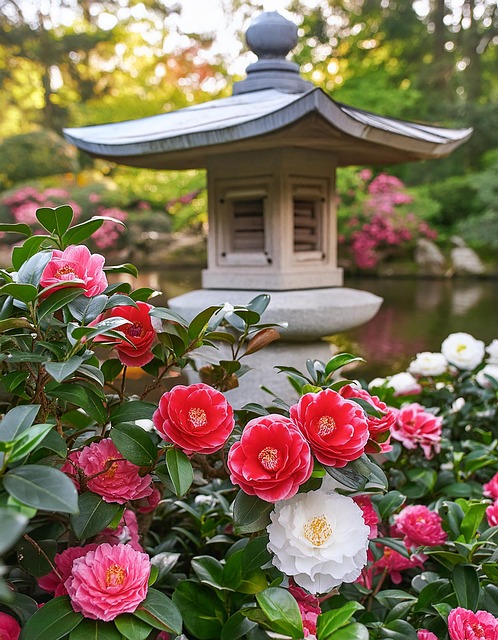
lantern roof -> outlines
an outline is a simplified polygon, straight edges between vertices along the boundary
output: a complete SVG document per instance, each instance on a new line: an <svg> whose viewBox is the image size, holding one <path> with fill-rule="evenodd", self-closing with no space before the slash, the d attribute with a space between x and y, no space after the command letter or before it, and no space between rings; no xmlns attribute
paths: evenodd
<svg viewBox="0 0 498 640"><path fill-rule="evenodd" d="M186 169L206 167L210 156L230 153L278 148L306 148L333 152L338 166L388 164L445 157L470 137L473 129L452 129L401 120L369 112L335 101L320 88L303 79L296 64L286 59L286 55L297 43L297 26L276 12L261 13L253 22L246 33L247 42L260 59L248 67L246 79L234 84L232 96L149 117L127 121L63 130L66 139L93 156L137 167L160 169Z"/></svg>

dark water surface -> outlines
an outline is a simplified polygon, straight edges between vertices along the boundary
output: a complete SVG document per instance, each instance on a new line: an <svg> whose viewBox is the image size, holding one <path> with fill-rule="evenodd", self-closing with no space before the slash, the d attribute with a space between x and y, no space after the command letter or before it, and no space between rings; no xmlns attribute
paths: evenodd
<svg viewBox="0 0 498 640"><path fill-rule="evenodd" d="M384 302L377 316L365 325L333 337L332 341L342 350L347 350L366 359L367 363L356 370L355 375L368 378L387 375L404 369L418 351L439 351L442 342L451 332L464 331L489 344L493 338L498 338L498 279L446 279L442 280L387 278L346 278L344 286L369 291L384 298ZM201 287L200 271L196 269L170 269L166 271L142 272L139 283L134 282L134 286L151 286L162 291L164 295L154 300L154 304L164 304L170 298Z"/></svg>

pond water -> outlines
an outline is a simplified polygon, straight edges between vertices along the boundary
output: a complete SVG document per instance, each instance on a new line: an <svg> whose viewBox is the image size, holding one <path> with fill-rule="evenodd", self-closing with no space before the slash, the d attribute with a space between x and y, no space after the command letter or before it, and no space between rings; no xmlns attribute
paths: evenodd
<svg viewBox="0 0 498 640"><path fill-rule="evenodd" d="M498 338L498 279L452 279L346 278L345 286L372 292L384 298L384 302L377 316L365 325L332 337L332 341L342 350L346 350L363 357L367 363L358 367L354 376L369 378L383 376L404 370L416 353L422 351L439 351L442 342L447 335L459 331L467 332L489 344L493 338ZM141 272L139 284L135 281L134 286L151 286L163 292L162 297L154 299L155 304L163 304L170 298L200 287L201 278L199 269L169 269L164 271Z"/></svg>

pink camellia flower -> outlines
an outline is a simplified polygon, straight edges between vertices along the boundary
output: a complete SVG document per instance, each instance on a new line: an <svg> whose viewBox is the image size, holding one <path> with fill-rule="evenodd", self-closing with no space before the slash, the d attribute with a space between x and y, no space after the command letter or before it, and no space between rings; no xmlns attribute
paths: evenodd
<svg viewBox="0 0 498 640"><path fill-rule="evenodd" d="M153 484L153 490L151 494L139 500L134 503L134 507L138 513L142 514L149 513L155 510L159 503L162 497L160 490Z"/></svg>
<svg viewBox="0 0 498 640"><path fill-rule="evenodd" d="M313 470L313 461L309 445L294 423L289 419L280 415L273 414L252 419L244 429L241 440L233 444L228 455L228 466L231 473L230 478L232 483L239 485L247 495L256 495L269 503L289 498L296 494L300 485L308 480Z"/></svg>
<svg viewBox="0 0 498 640"><path fill-rule="evenodd" d="M425 629L421 629L417 631L417 634L418 640L438 640L437 636L433 633Z"/></svg>
<svg viewBox="0 0 498 640"><path fill-rule="evenodd" d="M38 579L38 583L39 587L58 596L67 594L65 583L70 576L74 560L83 556L90 551L94 551L99 545L93 543L81 547L77 546L68 548L60 553L56 554L54 560L55 569Z"/></svg>
<svg viewBox="0 0 498 640"><path fill-rule="evenodd" d="M493 504L486 508L486 516L489 527L498 525L498 500L495 500Z"/></svg>
<svg viewBox="0 0 498 640"><path fill-rule="evenodd" d="M386 570L393 584L400 584L402 581L402 576L401 572L410 569L423 567L423 556L419 556L415 554L411 554L409 558L404 556L395 550L386 546L382 557L378 560L374 562L372 566L375 573L385 572Z"/></svg>
<svg viewBox="0 0 498 640"><path fill-rule="evenodd" d="M338 393L330 389L326 389L317 393L308 393L302 396L297 404L290 407L290 417L297 425L310 444L312 451L319 462L325 465L335 467L344 467L347 463L360 457L363 453L369 437L368 424L363 409L355 402L345 399Z"/></svg>
<svg viewBox="0 0 498 640"><path fill-rule="evenodd" d="M137 520L135 513L130 509L125 509L118 527L114 529L108 528L99 533L95 540L96 543L108 543L113 545L118 544L127 544L137 551L143 551L143 547L140 543L140 539Z"/></svg>
<svg viewBox="0 0 498 640"><path fill-rule="evenodd" d="M96 341L111 343L116 350L119 359L125 366L142 367L154 358L151 348L161 327L161 320L150 317L149 312L153 307L146 302L138 301L136 307L125 305L116 307L97 318L90 325L94 325L105 319L117 317L121 317L128 320L128 324L123 325L119 329L130 342L123 339L112 339L102 336L97 337Z"/></svg>
<svg viewBox="0 0 498 640"><path fill-rule="evenodd" d="M74 286L82 289L82 293L88 297L93 297L103 292L108 285L106 276L103 270L105 258L98 254L91 254L87 247L71 245L63 251L53 250L51 258L42 272L40 283L41 287L47 287L76 280ZM54 292L63 287L54 286L46 295Z"/></svg>
<svg viewBox="0 0 498 640"><path fill-rule="evenodd" d="M441 527L442 520L440 516L423 505L411 505L404 508L397 516L395 520L396 529L404 536L404 541L407 548L422 546L437 546L444 543L447 538L447 534Z"/></svg>
<svg viewBox="0 0 498 640"><path fill-rule="evenodd" d="M153 492L151 475L139 475L139 467L124 459L110 438L94 442L80 451L71 453L63 466L61 470L72 478L78 489L88 489L101 496L104 501L123 504L130 500L135 500L147 497Z"/></svg>
<svg viewBox="0 0 498 640"><path fill-rule="evenodd" d="M427 412L424 407L415 402L400 409L397 413L396 421L392 429L392 436L403 444L406 449L414 449L419 445L422 449L427 459L431 459L435 453L439 453L441 440L442 426L442 418L435 416L431 413Z"/></svg>
<svg viewBox="0 0 498 640"><path fill-rule="evenodd" d="M498 472L488 482L483 485L483 492L484 496L492 498L494 500L498 499Z"/></svg>
<svg viewBox="0 0 498 640"><path fill-rule="evenodd" d="M450 612L448 618L448 628L450 640L498 640L498 620L491 614L485 611L480 610L475 613L469 610L459 607L457 607Z"/></svg>
<svg viewBox="0 0 498 640"><path fill-rule="evenodd" d="M369 539L376 538L378 535L378 529L379 517L372 503L370 496L365 494L363 495L353 496L353 499L362 511L363 518L365 523L370 529Z"/></svg>
<svg viewBox="0 0 498 640"><path fill-rule="evenodd" d="M221 449L230 435L234 427L233 409L222 394L203 382L187 386L179 385L161 396L158 408L153 415L153 422L163 439L174 444L181 449L189 456L195 452L209 454Z"/></svg>
<svg viewBox="0 0 498 640"><path fill-rule="evenodd" d="M112 620L122 613L133 613L141 602L146 598L151 564L147 554L135 550L129 545L124 544L112 545L105 543L74 561L71 573L65 584L74 611L82 613L85 617L106 622Z"/></svg>
<svg viewBox="0 0 498 640"><path fill-rule="evenodd" d="M346 385L340 389L339 393L343 397L348 399L357 398L363 399L370 404L383 415L379 418L366 414L369 432L369 440L364 451L367 453L389 452L392 448L390 444L391 430L395 423L396 419L396 411L389 407L382 401L377 396L373 396L365 390L354 385Z"/></svg>
<svg viewBox="0 0 498 640"><path fill-rule="evenodd" d="M304 636L306 638L310 638L315 636L317 632L317 619L321 612L320 604L317 597L308 593L303 589L295 584L291 578L288 589L297 602L300 611L303 624Z"/></svg>
<svg viewBox="0 0 498 640"><path fill-rule="evenodd" d="M15 618L4 612L0 612L0 640L18 640L21 631L21 627Z"/></svg>

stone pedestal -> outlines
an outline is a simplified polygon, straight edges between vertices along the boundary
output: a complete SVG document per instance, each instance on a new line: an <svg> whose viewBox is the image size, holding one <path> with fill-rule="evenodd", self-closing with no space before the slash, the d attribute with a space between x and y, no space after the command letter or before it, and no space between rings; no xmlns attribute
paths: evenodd
<svg viewBox="0 0 498 640"><path fill-rule="evenodd" d="M227 392L227 397L234 407L239 408L250 401L270 405L271 396L260 389L264 385L287 402L295 402L296 396L284 373L277 373L275 365L292 366L304 372L306 359L310 358L326 361L333 355L329 344L321 338L350 329L365 323L375 316L382 303L382 298L368 292L341 287L319 289L270 292L271 301L262 318L263 323L288 323L287 329L280 329L282 338L261 351L247 357L247 364L253 369L240 379L240 388ZM227 302L233 305L248 304L259 292L238 290L205 290L192 291L169 300L168 306L189 321L204 308ZM203 360L199 360L199 366L213 359L223 358L223 351L206 349L201 353Z"/></svg>

